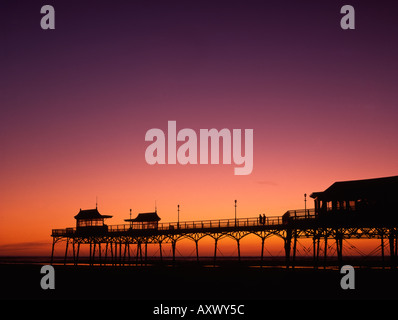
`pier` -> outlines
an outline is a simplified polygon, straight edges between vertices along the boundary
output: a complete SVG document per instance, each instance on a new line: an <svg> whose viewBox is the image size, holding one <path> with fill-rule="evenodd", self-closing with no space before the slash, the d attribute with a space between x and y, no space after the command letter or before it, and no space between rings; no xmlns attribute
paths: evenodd
<svg viewBox="0 0 398 320"><path fill-rule="evenodd" d="M241 260L240 241L249 234L257 235L262 246L258 256L263 262L265 240L274 236L283 239L286 267L294 267L296 261L297 245L298 239L312 239L312 254L315 267L326 260L328 253L328 245L334 242L339 265L343 264L343 240L354 239L379 239L382 261L388 254L391 266L395 266L397 261L398 235L398 213L394 202L398 188L398 176L383 178L337 182L323 192L315 192L311 194L315 208L309 209L289 210L281 216L224 219L159 223L160 218L156 212L141 213L134 219L126 219L127 224L117 225L107 225L104 220L112 217L100 214L97 209L81 210L75 217L77 227L61 229L53 229L51 235L53 239L51 261L53 262L55 244L65 241L65 264L68 259L68 252L72 251L73 264L80 264L79 254L81 245L89 245L89 263L122 265L140 261L147 261L147 245L159 245L159 259L162 260L162 244L172 244L172 262L176 260L176 247L179 240L191 239L196 245L196 260L200 260L198 245L201 239L208 237L214 239L214 263L217 258L217 244L224 238L233 239L236 243L238 260Z"/></svg>

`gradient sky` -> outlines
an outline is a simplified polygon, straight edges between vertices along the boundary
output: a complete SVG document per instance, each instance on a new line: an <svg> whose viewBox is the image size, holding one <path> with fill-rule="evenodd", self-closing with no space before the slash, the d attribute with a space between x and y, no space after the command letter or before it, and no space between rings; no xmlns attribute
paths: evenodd
<svg viewBox="0 0 398 320"><path fill-rule="evenodd" d="M114 215L108 224L119 224L129 217L129 208L134 214L153 210L156 202L162 222L177 221L177 203L181 206L180 220L234 218L234 199L238 199L238 217L282 215L286 210L304 207L303 194L324 190L335 181L397 175L398 171L398 79L398 10L395 1L348 1L356 9L356 30L340 29L340 9L346 2L334 0L320 1L91 1L6 1L1 2L0 180L0 254L50 254L51 229L74 226L77 211L95 207L96 195L100 213ZM153 127L167 130L167 120L177 120L177 129L254 129L254 169L250 176L233 175L234 165L148 165L145 161L145 132ZM42 30L40 9L46 3L55 7L55 30Z"/></svg>

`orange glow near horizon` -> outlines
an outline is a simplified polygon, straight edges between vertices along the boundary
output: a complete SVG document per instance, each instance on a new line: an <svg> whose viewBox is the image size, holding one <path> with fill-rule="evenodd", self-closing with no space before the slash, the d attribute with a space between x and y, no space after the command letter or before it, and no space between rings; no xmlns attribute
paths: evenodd
<svg viewBox="0 0 398 320"><path fill-rule="evenodd" d="M39 154L36 148L24 148L24 158L10 157L16 161L7 163L8 170L3 172L2 190L0 236L0 255L49 255L51 239L51 229L75 226L75 216L80 209L95 208L96 196L100 213L114 216L105 222L109 225L125 224L131 207L134 217L140 212L153 211L156 203L161 222L177 222L177 205L180 204L180 221L184 221L234 218L234 200L237 199L237 216L241 218L256 217L262 212L267 216L280 216L288 210L304 208L304 194L324 190L335 181L351 180L395 175L394 157L365 157L355 150L346 158L330 149L320 149L312 154L313 145L309 142L302 146L302 153L285 150L284 145L264 147L270 141L261 137L266 134L266 129L255 130L254 169L249 176L237 176L233 174L233 165L148 165L144 158L145 143L143 138L145 131L137 135L143 139L128 148L124 146L114 150L112 158L108 153L108 146L113 144L90 140L76 145L78 156L65 151L63 145L58 146L43 144ZM307 208L313 207L313 200L307 196ZM288 145L296 144L293 136L291 141L284 141ZM246 241L256 247L255 240ZM277 246L271 250L280 251Z"/></svg>
<svg viewBox="0 0 398 320"><path fill-rule="evenodd" d="M53 178L41 175L41 180L30 185L29 181L17 188L20 192L12 194L12 189L7 190L9 196L2 202L2 212L9 212L8 216L2 215L0 255L49 255L51 251L51 229L70 227L75 227L75 216L80 208L84 209L95 208L96 195L100 213L114 216L105 222L109 225L125 224L131 207L134 218L140 212L153 211L156 203L161 222L177 222L177 204L180 204L180 221L219 219L234 219L234 200L237 199L237 218L257 217L261 212L269 216L280 216L289 209L304 209L304 192L322 191L335 180L329 179L328 183L321 183L322 176L310 181L299 175L289 183L289 177L285 176L278 179L270 173L267 181L256 177L256 172L246 177L239 177L231 174L232 167L209 166L195 167L177 165L153 167L145 164L137 172L134 179L122 179L108 174L107 169L91 174L92 180L60 177L61 184L48 182ZM261 239L251 235L241 239L241 255L260 255ZM274 236L266 240L266 251L274 255L283 254L283 241ZM236 255L236 241L229 239L223 239L218 243L222 255ZM210 238L199 241L201 255L213 255L214 241ZM180 253L188 256L193 249L193 241L184 240L177 243L177 247ZM357 245L364 251L371 251L379 245L379 241L363 241ZM311 198L307 197L307 208L313 207ZM338 180L358 178L353 175ZM153 245L151 250L158 250L157 246Z"/></svg>

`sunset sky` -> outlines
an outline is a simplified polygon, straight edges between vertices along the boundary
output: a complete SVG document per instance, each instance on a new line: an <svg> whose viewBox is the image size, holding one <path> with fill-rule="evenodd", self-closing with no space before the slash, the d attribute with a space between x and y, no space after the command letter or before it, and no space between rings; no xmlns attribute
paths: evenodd
<svg viewBox="0 0 398 320"><path fill-rule="evenodd" d="M76 226L74 217L80 209L95 208L96 196L100 213L113 215L108 224L121 224L132 213L153 211L156 203L161 222L177 221L177 204L181 205L180 220L234 218L234 199L238 200L237 217L254 217L261 213L277 217L288 210L304 208L304 194L323 190L336 181L398 175L398 79L398 10L394 1L350 1L356 12L356 30L342 30L340 9L346 2L334 0L320 1L195 1L46 1L55 7L55 30L41 30L40 25L42 1L6 1L1 2L0 181L0 255L23 255L50 254L51 229ZM245 176L234 175L234 165L148 165L145 160L145 133L152 128L159 128L166 132L169 119L176 121L177 129L190 128L199 133L199 129L254 129L254 172Z"/></svg>

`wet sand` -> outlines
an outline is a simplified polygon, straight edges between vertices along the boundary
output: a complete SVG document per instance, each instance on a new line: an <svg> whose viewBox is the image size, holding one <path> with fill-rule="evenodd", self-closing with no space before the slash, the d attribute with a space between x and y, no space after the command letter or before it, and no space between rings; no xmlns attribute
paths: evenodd
<svg viewBox="0 0 398 320"><path fill-rule="evenodd" d="M125 266L92 266L54 265L55 273L55 290L41 290L40 281L43 276L40 272L41 264L18 263L0 264L1 284L1 299L121 299L144 300L248 300L281 299L397 299L398 269L364 267L355 268L355 290L343 290L339 284L342 277L338 268L315 269L311 267L288 269L274 266L262 267L255 264L235 261L225 261L214 266L203 261L200 265L192 262L178 262L174 267L171 263Z"/></svg>

